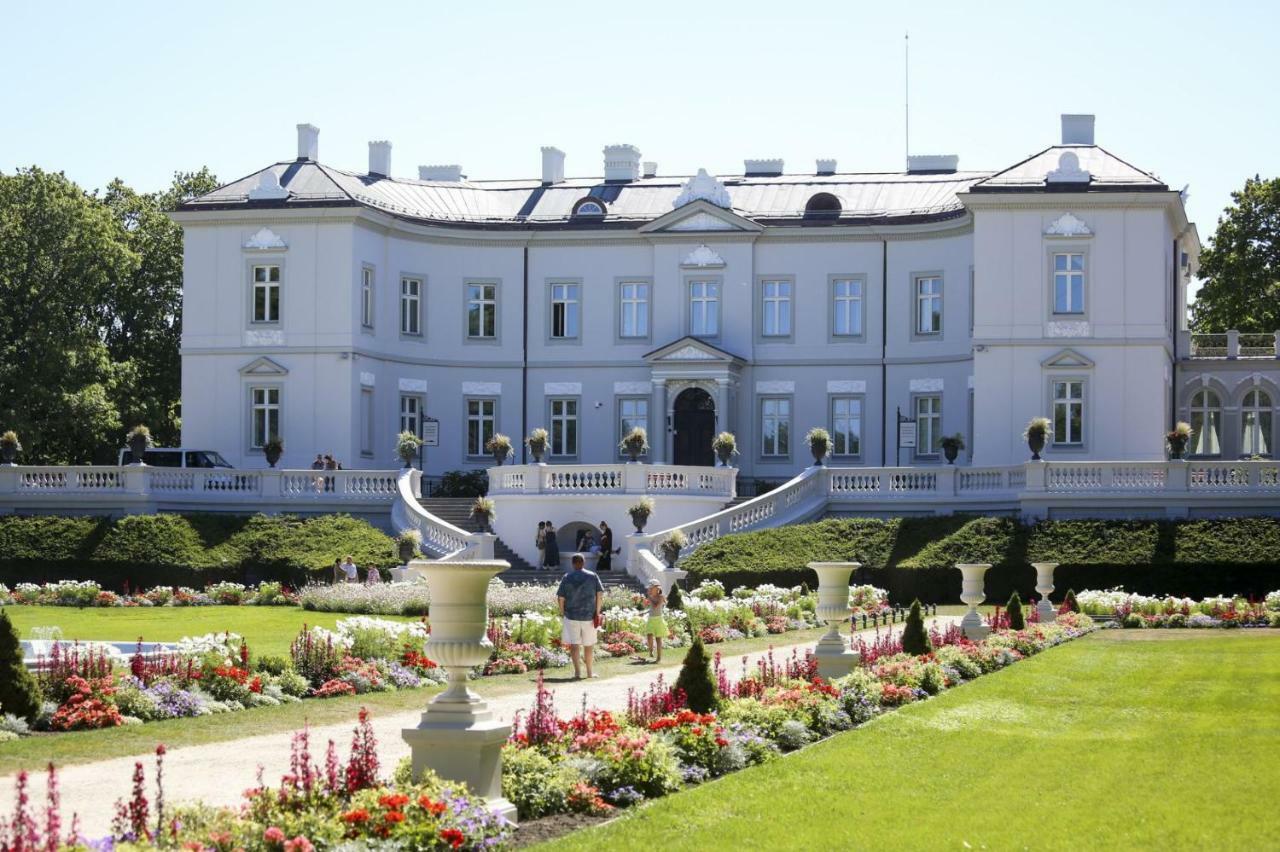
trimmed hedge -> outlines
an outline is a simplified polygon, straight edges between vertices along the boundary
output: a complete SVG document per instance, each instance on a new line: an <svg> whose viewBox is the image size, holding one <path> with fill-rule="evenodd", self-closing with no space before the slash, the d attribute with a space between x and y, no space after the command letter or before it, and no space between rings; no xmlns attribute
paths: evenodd
<svg viewBox="0 0 1280 852"><path fill-rule="evenodd" d="M157 514L129 516L117 520L84 517L0 516L0 583L45 582L63 579L95 580L107 588L121 590L126 582L135 588L157 585L186 585L196 587L223 580L251 583L274 579L298 586L309 578L328 578L334 559L350 554L359 565L386 569L399 563L393 539L366 522L344 514L309 517Z"/></svg>
<svg viewBox="0 0 1280 852"><path fill-rule="evenodd" d="M1010 518L955 516L917 519L830 519L814 523L728 536L700 547L680 563L694 582L718 578L728 587L768 582L781 585L816 584L816 575L804 565L810 561L851 560L864 564L853 579L886 587L895 601L956 602L961 587L956 562L988 562L994 567L985 575L988 601L1004 601L1016 590L1027 600L1034 589L1033 561L1060 562L1054 578L1057 589L1121 587L1144 594L1173 594L1197 597L1218 594L1262 595L1280 587L1280 518L1250 518L1184 521L1063 520L1024 525Z"/></svg>

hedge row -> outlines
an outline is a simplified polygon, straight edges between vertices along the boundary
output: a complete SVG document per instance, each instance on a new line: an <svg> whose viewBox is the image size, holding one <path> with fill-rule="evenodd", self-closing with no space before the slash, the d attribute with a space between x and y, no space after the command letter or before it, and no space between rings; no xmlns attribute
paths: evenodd
<svg viewBox="0 0 1280 852"><path fill-rule="evenodd" d="M65 579L95 580L107 587L119 590L127 582L133 586L172 585L200 586L222 580L252 583L272 579L298 585L313 576L327 576L335 559L350 554L360 566L387 568L399 563L392 539L365 521L346 515L329 515L306 518L257 515L252 516L159 514L131 516L115 519L86 517L0 516L0 583L43 582Z"/></svg>
<svg viewBox="0 0 1280 852"><path fill-rule="evenodd" d="M960 575L953 567L958 562L990 562L986 586L989 600L1004 601L1016 588L1025 599L1035 585L1032 561L1058 561L1055 583L1060 593L1068 589L1121 587L1144 594L1175 594L1196 597L1229 593L1258 596L1280 588L1280 518L1251 518L1186 521L1113 521L1091 520L1047 521L1027 526L1009 518L953 516L915 519L836 519L728 536L700 547L680 563L694 582L718 578L729 588L736 585L817 583L815 574L805 566L809 561L859 561L863 565L854 579L888 588L894 600L954 603L959 599Z"/></svg>

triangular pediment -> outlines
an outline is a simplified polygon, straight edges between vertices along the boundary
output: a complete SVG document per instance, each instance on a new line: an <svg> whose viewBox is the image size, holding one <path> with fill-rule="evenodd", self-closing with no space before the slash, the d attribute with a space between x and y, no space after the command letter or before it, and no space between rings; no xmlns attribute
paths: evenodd
<svg viewBox="0 0 1280 852"><path fill-rule="evenodd" d="M692 201L639 228L642 233L666 232L681 233L714 232L742 232L755 233L763 230L762 226L731 211L717 206L705 200Z"/></svg>
<svg viewBox="0 0 1280 852"><path fill-rule="evenodd" d="M1042 361L1042 367L1049 368L1091 368L1095 365L1092 360L1072 349L1065 349Z"/></svg>
<svg viewBox="0 0 1280 852"><path fill-rule="evenodd" d="M239 372L245 376L283 376L288 374L288 370L277 362L267 357L260 357L240 368Z"/></svg>
<svg viewBox="0 0 1280 852"><path fill-rule="evenodd" d="M686 336L648 353L644 357L649 363L745 363L741 358L695 337Z"/></svg>

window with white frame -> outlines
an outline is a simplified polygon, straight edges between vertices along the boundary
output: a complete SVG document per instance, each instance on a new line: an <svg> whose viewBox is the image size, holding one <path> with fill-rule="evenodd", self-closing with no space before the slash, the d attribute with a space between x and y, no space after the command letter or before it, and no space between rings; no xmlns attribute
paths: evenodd
<svg viewBox="0 0 1280 852"><path fill-rule="evenodd" d="M489 398L468 398L467 403L467 456L482 456L486 454L485 446L496 432L496 400Z"/></svg>
<svg viewBox="0 0 1280 852"><path fill-rule="evenodd" d="M421 436L421 429L423 405L421 396L401 394L399 402L399 431L404 432L409 432L417 436Z"/></svg>
<svg viewBox="0 0 1280 852"><path fill-rule="evenodd" d="M941 278L936 276L920 276L915 279L916 305L916 333L921 335L938 334L942 331L942 308L943 302Z"/></svg>
<svg viewBox="0 0 1280 852"><path fill-rule="evenodd" d="M264 448L269 439L273 437L282 437L280 427L280 387L251 387L250 392L250 448L259 450Z"/></svg>
<svg viewBox="0 0 1280 852"><path fill-rule="evenodd" d="M761 455L767 457L783 457L789 455L790 439L791 403L788 398L762 398L761 403Z"/></svg>
<svg viewBox="0 0 1280 852"><path fill-rule="evenodd" d="M1243 456L1270 456L1273 412L1271 397L1262 390L1254 388L1245 395L1241 412L1242 433L1241 452Z"/></svg>
<svg viewBox="0 0 1280 852"><path fill-rule="evenodd" d="M252 266L252 321L256 323L278 323L280 319L280 297L281 269L279 265L265 264Z"/></svg>
<svg viewBox="0 0 1280 852"><path fill-rule="evenodd" d="M551 338L556 339L578 339L580 331L580 285L575 283L552 283L551 288Z"/></svg>
<svg viewBox="0 0 1280 852"><path fill-rule="evenodd" d="M1219 397L1213 390L1201 389L1193 395L1190 408L1190 423L1192 430L1192 446L1190 451L1193 455L1206 456L1216 456L1221 454L1220 436L1222 411Z"/></svg>
<svg viewBox="0 0 1280 852"><path fill-rule="evenodd" d="M834 279L832 286L832 308L833 324L832 331L835 336L859 336L863 334L863 281L858 279Z"/></svg>
<svg viewBox="0 0 1280 852"><path fill-rule="evenodd" d="M370 267L363 267L361 282L361 326L370 329L374 327L374 300L375 270Z"/></svg>
<svg viewBox="0 0 1280 852"><path fill-rule="evenodd" d="M717 336L719 332L720 283L713 281L700 281L696 280L689 283L690 313L690 334L694 336Z"/></svg>
<svg viewBox="0 0 1280 852"><path fill-rule="evenodd" d="M648 399L644 397L624 397L619 400L619 440L629 434L634 427L644 428L648 434ZM619 447L619 455L625 454L623 450Z"/></svg>
<svg viewBox="0 0 1280 852"><path fill-rule="evenodd" d="M649 284L645 282L623 282L619 287L620 310L619 337L624 338L644 338L649 336Z"/></svg>
<svg viewBox="0 0 1280 852"><path fill-rule="evenodd" d="M1084 381L1079 379L1055 379L1051 381L1052 395L1053 427L1053 445L1065 447L1079 447L1084 445Z"/></svg>
<svg viewBox="0 0 1280 852"><path fill-rule="evenodd" d="M374 404L374 390L369 388L362 388L360 403L360 451L363 456L373 456L373 436L375 431L374 420L375 413Z"/></svg>
<svg viewBox="0 0 1280 852"><path fill-rule="evenodd" d="M1055 314L1076 314L1084 312L1084 255L1080 253L1063 252L1053 254L1054 274L1054 306L1053 310Z"/></svg>
<svg viewBox="0 0 1280 852"><path fill-rule="evenodd" d="M917 428L917 443L915 453L916 457L935 457L941 452L942 424L941 397L937 395L922 395L915 398L915 416Z"/></svg>
<svg viewBox="0 0 1280 852"><path fill-rule="evenodd" d="M496 335L497 285L490 283L467 284L467 337L473 339L494 339Z"/></svg>
<svg viewBox="0 0 1280 852"><path fill-rule="evenodd" d="M785 337L791 335L792 319L792 298L793 286L791 282L786 280L765 280L761 282L762 335L766 337Z"/></svg>
<svg viewBox="0 0 1280 852"><path fill-rule="evenodd" d="M555 456L578 456L578 400L573 398L556 398L550 400L550 455Z"/></svg>
<svg viewBox="0 0 1280 852"><path fill-rule="evenodd" d="M421 278L409 277L402 277L401 282L400 305L400 329L402 334L418 336L422 333L423 282Z"/></svg>
<svg viewBox="0 0 1280 852"><path fill-rule="evenodd" d="M860 440L862 421L862 398L855 396L838 396L831 399L831 421L830 432L832 439L831 453L836 456L860 456Z"/></svg>

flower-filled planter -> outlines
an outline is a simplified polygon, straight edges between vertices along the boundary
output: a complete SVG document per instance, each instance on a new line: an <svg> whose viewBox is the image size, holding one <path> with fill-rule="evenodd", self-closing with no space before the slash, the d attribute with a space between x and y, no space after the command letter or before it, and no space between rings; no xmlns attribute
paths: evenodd
<svg viewBox="0 0 1280 852"><path fill-rule="evenodd" d="M619 448L628 454L629 461L634 463L638 461L640 456L649 449L646 429L637 426L632 428L619 444Z"/></svg>
<svg viewBox="0 0 1280 852"><path fill-rule="evenodd" d="M284 449L284 445L282 440L279 436L273 435L268 440L264 446L264 456L270 468L274 468L281 457Z"/></svg>
<svg viewBox="0 0 1280 852"><path fill-rule="evenodd" d="M410 528L401 531L396 538L399 559L402 564L406 564L415 557L419 546L422 540L422 535L418 530Z"/></svg>
<svg viewBox="0 0 1280 852"><path fill-rule="evenodd" d="M414 432L405 430L398 434L396 445L396 453L404 468L409 468L417 457L420 449L424 442Z"/></svg>
<svg viewBox="0 0 1280 852"><path fill-rule="evenodd" d="M943 452L948 464L953 464L958 456L959 452L965 449L966 447L962 434L956 433L952 435L940 438L940 442Z"/></svg>
<svg viewBox="0 0 1280 852"><path fill-rule="evenodd" d="M126 434L126 443L130 450L134 464L140 465L144 463L145 450L154 445L149 428L144 425L137 425Z"/></svg>
<svg viewBox="0 0 1280 852"><path fill-rule="evenodd" d="M513 448L510 440L507 436L500 433L496 433L485 443L485 449L494 459L496 464L501 466L505 460L513 454Z"/></svg>
<svg viewBox="0 0 1280 852"><path fill-rule="evenodd" d="M1166 441L1168 445L1170 459L1177 460L1183 459L1188 444L1193 436L1193 430L1188 423L1179 421L1174 428L1166 434Z"/></svg>
<svg viewBox="0 0 1280 852"><path fill-rule="evenodd" d="M534 463L538 464L542 463L542 459L546 452L549 435L546 429L540 427L532 430L526 438L526 443L533 458Z"/></svg>
<svg viewBox="0 0 1280 852"><path fill-rule="evenodd" d="M712 445L713 451L720 462L721 466L728 467L733 457L738 454L736 443L736 437L733 433L727 431L719 433L713 440Z"/></svg>
<svg viewBox="0 0 1280 852"><path fill-rule="evenodd" d="M11 465L15 464L17 453L22 450L17 434L13 430L9 430L0 435L0 460L6 465Z"/></svg>
<svg viewBox="0 0 1280 852"><path fill-rule="evenodd" d="M830 455L831 437L827 430L821 427L814 427L806 434L806 439L813 457L815 466L823 465L823 459Z"/></svg>
<svg viewBox="0 0 1280 852"><path fill-rule="evenodd" d="M1032 460L1038 461L1042 460L1040 454L1044 447L1048 438L1053 433L1052 426L1048 418L1042 417L1035 417L1028 424L1024 433L1024 437L1032 454Z"/></svg>
<svg viewBox="0 0 1280 852"><path fill-rule="evenodd" d="M492 519L496 516L495 503L491 498L481 496L475 498L472 504L470 513L476 520L480 527L480 532L489 532Z"/></svg>
<svg viewBox="0 0 1280 852"><path fill-rule="evenodd" d="M681 530L675 529L657 545L658 553L667 564L669 568L674 568L682 550L688 543L687 537Z"/></svg>
<svg viewBox="0 0 1280 852"><path fill-rule="evenodd" d="M644 496L637 503L628 508L628 513L634 526L637 534L643 533L644 528L655 507L655 503L652 497Z"/></svg>

